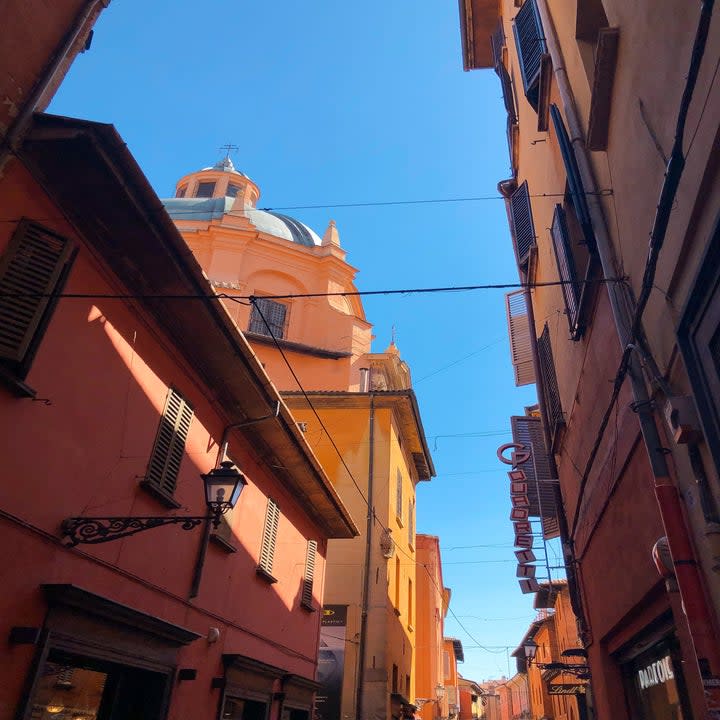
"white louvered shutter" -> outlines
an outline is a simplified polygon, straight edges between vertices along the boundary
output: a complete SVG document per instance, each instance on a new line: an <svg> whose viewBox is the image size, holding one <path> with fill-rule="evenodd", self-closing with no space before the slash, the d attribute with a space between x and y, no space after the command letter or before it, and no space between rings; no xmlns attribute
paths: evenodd
<svg viewBox="0 0 720 720"><path fill-rule="evenodd" d="M528 310L524 290L518 290L505 295L506 304L507 320L511 354L511 358L515 376L515 385L519 387L536 382L534 368Z"/></svg>
<svg viewBox="0 0 720 720"><path fill-rule="evenodd" d="M268 499L268 503L267 507L260 554L259 567L265 572L272 575L272 572L280 512L277 504L272 499Z"/></svg>
<svg viewBox="0 0 720 720"><path fill-rule="evenodd" d="M165 494L172 495L175 489L187 438L193 415L193 410L178 392L171 388L169 391L146 475L145 481L160 490Z"/></svg>
<svg viewBox="0 0 720 720"><path fill-rule="evenodd" d="M305 569L301 601L304 606L312 607L313 595L314 578L316 562L317 548L317 541L311 540L307 542Z"/></svg>

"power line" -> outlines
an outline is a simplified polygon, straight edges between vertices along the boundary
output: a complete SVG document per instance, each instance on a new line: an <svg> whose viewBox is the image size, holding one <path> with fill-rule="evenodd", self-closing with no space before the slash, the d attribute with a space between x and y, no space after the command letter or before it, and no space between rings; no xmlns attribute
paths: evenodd
<svg viewBox="0 0 720 720"><path fill-rule="evenodd" d="M475 196L448 198L432 198L404 200L328 203L283 206L256 208L243 208L242 213L255 212L274 212L279 211L329 209L387 207L415 205L438 204L453 204L486 201L502 201L506 199L501 195L487 195L483 196ZM180 216L202 214L229 214L224 209L211 209L185 210L177 209L171 212L167 207L155 212L167 212L177 220L183 220ZM565 193L538 193L528 195L532 198L548 198L565 197ZM586 196L596 196L601 197L613 195L612 189L604 189L599 191L585 192ZM65 219L60 217L40 217L35 219L40 222L47 222ZM22 218L0 218L1 223L19 223ZM208 200L213 198L204 198L201 200ZM165 198L171 200L176 198Z"/></svg>
<svg viewBox="0 0 720 720"><path fill-rule="evenodd" d="M532 289L565 285L570 284L577 285L597 283L605 284L626 282L626 278L599 278L592 280L572 281L564 280L530 283L515 282L458 286L440 286L436 287L374 290L304 293L277 295L261 295L262 299L283 300L325 297L340 297L427 294L503 289ZM0 292L0 298L41 298L64 299L150 300L155 299L186 300L228 300L242 304L254 304L255 295L231 295L227 293L191 294L145 293L102 293L96 292L74 293L44 293Z"/></svg>

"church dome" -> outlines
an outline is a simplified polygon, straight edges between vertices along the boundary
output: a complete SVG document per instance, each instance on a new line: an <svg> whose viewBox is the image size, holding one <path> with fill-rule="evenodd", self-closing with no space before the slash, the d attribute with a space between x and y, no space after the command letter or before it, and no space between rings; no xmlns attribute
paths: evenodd
<svg viewBox="0 0 720 720"><path fill-rule="evenodd" d="M229 157L225 157L216 164L185 176L177 183L175 197L161 201L174 221L197 221L204 222L222 219L227 214L244 216L261 232L307 247L320 246L323 240L310 228L298 220L283 214L257 208L257 202L260 196L259 188L248 176L237 170Z"/></svg>

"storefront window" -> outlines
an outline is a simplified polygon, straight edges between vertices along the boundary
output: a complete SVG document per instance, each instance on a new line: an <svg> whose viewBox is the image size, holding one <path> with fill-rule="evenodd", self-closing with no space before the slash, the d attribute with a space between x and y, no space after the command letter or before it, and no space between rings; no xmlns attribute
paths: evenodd
<svg viewBox="0 0 720 720"><path fill-rule="evenodd" d="M145 670L52 650L40 671L29 707L24 717L30 720L142 720L157 720L161 717L166 680L163 675Z"/></svg>
<svg viewBox="0 0 720 720"><path fill-rule="evenodd" d="M683 720L689 717L684 711L684 684L677 664L674 659L674 644L669 640L664 640L636 657L623 667L626 686L630 703L634 713L633 717L639 720Z"/></svg>
<svg viewBox="0 0 720 720"><path fill-rule="evenodd" d="M224 720L265 720L267 712L267 705L261 702L233 697L229 697L225 699L224 708L222 716Z"/></svg>
<svg viewBox="0 0 720 720"><path fill-rule="evenodd" d="M53 662L47 662L40 678L31 713L32 720L97 720L108 676L106 673L90 670L72 665Z"/></svg>

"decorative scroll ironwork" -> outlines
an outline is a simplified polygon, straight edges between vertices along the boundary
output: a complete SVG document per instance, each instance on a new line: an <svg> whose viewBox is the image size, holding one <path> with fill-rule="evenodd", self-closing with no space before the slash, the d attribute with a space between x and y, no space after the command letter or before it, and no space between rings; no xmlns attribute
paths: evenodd
<svg viewBox="0 0 720 720"><path fill-rule="evenodd" d="M535 663L536 667L542 670L547 670L565 672L575 675L581 679L586 679L590 677L590 669L587 665L570 663L556 662L552 662L548 663Z"/></svg>
<svg viewBox="0 0 720 720"><path fill-rule="evenodd" d="M62 533L67 542L68 546L72 547L81 543L88 544L97 544L132 535L146 530L165 525L180 525L182 530L191 530L207 520L219 520L219 513L208 516L175 516L153 517L76 517L66 519L62 525Z"/></svg>

